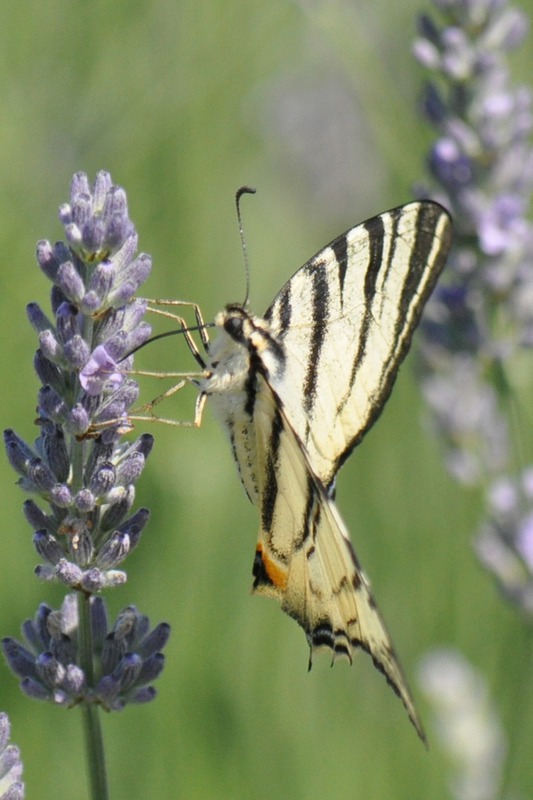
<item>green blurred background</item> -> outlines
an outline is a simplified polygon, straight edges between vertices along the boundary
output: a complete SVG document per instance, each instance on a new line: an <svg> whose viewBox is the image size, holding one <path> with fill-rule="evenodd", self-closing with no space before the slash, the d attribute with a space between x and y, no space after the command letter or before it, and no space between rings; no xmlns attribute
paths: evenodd
<svg viewBox="0 0 533 800"><path fill-rule="evenodd" d="M33 440L37 381L30 366L36 343L23 309L31 299L47 304L49 288L33 259L37 239L62 237L56 207L67 200L72 172L106 169L127 192L142 251L152 254L154 267L145 293L152 296L197 300L208 319L227 302L243 299L245 285L233 197L241 183L255 184L258 194L242 203L250 258L252 307L260 314L292 272L333 236L366 217L410 199L410 185L421 177L430 133L414 112L422 75L409 53L421 0L344 2L161 0L154 2L30 2L2 3L0 10L0 190L1 424ZM529 637L517 614L504 604L472 554L471 542L482 513L478 494L459 489L443 471L438 446L429 434L417 388L407 363L382 419L342 472L338 502L379 601L429 730L430 752L417 740L401 705L365 655L331 670L326 655L307 673L308 650L302 631L271 602L249 596L257 519L238 482L226 442L207 411L202 430L151 428L157 443L138 488L138 502L154 513L140 546L126 564L130 581L106 596L113 613L133 602L154 621L168 620L174 629L155 703L104 717L112 798L264 799L377 798L447 798L449 770L431 729L431 715L416 685L417 659L436 645L456 646L487 676L510 740L507 784L532 796L533 694ZM80 713L26 700L2 660L0 664L0 708L11 714L13 739L23 750L28 799L86 797ZM59 587L40 584L31 574L37 560L21 510L23 498L2 456L2 538L0 588L0 635L14 635L42 600L57 607L63 594ZM139 355L137 364L147 369L188 370L193 363L182 341L171 339ZM191 418L196 393L188 387L164 409L168 417ZM527 80L531 41L513 63L518 79ZM143 390L147 400L161 390L153 383Z"/></svg>

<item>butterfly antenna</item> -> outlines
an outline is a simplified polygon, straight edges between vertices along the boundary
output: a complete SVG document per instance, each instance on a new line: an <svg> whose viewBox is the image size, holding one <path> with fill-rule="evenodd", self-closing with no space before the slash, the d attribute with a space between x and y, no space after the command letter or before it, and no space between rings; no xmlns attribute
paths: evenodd
<svg viewBox="0 0 533 800"><path fill-rule="evenodd" d="M244 301L242 305L244 309L248 304L249 296L250 274L246 241L243 228L241 210L240 204L241 198L244 194L256 194L256 189L249 186L243 186L237 190L235 199L236 203L237 216L241 241L245 271L246 281L246 292Z"/></svg>
<svg viewBox="0 0 533 800"><path fill-rule="evenodd" d="M214 322L208 322L198 326L185 327L161 333L153 336L134 348L127 352L118 362L123 361L127 358L146 346L158 340L171 336L182 334L187 334L196 331L201 331L207 328L214 327Z"/></svg>

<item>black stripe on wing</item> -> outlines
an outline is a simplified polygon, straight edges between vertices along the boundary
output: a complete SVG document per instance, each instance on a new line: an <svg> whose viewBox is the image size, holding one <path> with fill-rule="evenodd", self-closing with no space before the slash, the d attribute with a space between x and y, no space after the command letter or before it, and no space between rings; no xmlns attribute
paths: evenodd
<svg viewBox="0 0 533 800"><path fill-rule="evenodd" d="M329 312L329 301L330 291L325 262L321 262L308 269L309 280L311 281L311 299L312 305L310 325L310 347L308 355L307 367L303 389L303 403L305 413L309 416L316 400L318 377L322 349L325 343L324 329L327 323Z"/></svg>
<svg viewBox="0 0 533 800"><path fill-rule="evenodd" d="M416 228L416 234L405 279L399 296L397 320L388 358L383 362L380 377L376 382L376 387L365 423L343 452L339 454L334 467L335 474L380 415L391 392L400 366L409 350L413 334L418 324L424 307L445 264L451 237L451 227L445 228L443 237L430 265L428 261L435 243L435 233L444 215L449 216L438 204L428 202L419 205ZM366 340L369 330L367 322L372 319L371 309L367 305L358 348L353 360L351 376L348 390L337 406L339 415L349 401L363 355L366 351ZM394 261L394 246L403 211L401 207L389 213L393 228L393 237L385 271L387 277ZM372 302L372 292L367 290L371 285L365 278L365 292L367 304ZM373 273L376 263L370 258L369 271ZM370 231L376 231L375 220L371 220ZM421 280L425 275L426 280L421 287Z"/></svg>

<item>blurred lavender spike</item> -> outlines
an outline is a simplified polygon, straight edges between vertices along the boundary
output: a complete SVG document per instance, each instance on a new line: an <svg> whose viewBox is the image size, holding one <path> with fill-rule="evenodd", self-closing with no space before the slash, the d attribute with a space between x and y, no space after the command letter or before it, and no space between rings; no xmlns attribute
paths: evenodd
<svg viewBox="0 0 533 800"><path fill-rule="evenodd" d="M454 774L449 784L451 796L457 800L501 800L503 769L507 746L503 731L485 680L459 653L453 650L436 650L426 656L420 666L419 682L434 710L436 730L442 746L452 763Z"/></svg>
<svg viewBox="0 0 533 800"><path fill-rule="evenodd" d="M10 724L8 716L4 712L0 712L0 800L23 800L25 793L25 789L24 784L21 780L23 767L18 747L9 744L10 734Z"/></svg>
<svg viewBox="0 0 533 800"><path fill-rule="evenodd" d="M454 219L455 239L447 270L428 307L423 327L422 360L422 387L443 445L448 468L460 483L482 486L487 493L488 519L476 547L481 560L494 575L505 593L530 615L533 610L533 564L530 532L533 496L526 488L530 468L524 468L510 435L511 404L518 402L528 376L533 374L533 226L526 216L533 190L533 106L531 89L512 84L507 54L521 44L529 30L526 16L503 0L435 0L436 18L423 14L413 52L430 74L421 105L427 118L438 134L427 159L432 184L416 187L418 196L432 196L448 208ZM501 508L493 499L501 496L504 483L512 488L506 496L512 507Z"/></svg>

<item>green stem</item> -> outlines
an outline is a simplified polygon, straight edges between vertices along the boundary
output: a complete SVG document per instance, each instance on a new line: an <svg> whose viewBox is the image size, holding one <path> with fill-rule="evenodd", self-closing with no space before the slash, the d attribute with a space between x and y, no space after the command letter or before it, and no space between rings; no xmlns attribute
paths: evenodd
<svg viewBox="0 0 533 800"><path fill-rule="evenodd" d="M90 784L90 794L91 800L109 800L109 796L105 760L105 755L99 708L91 703L83 704L82 711L84 718L85 738L87 754L87 767ZM85 673L88 686L94 686L92 635L90 612L90 598L80 592L78 596L79 626L80 664Z"/></svg>

